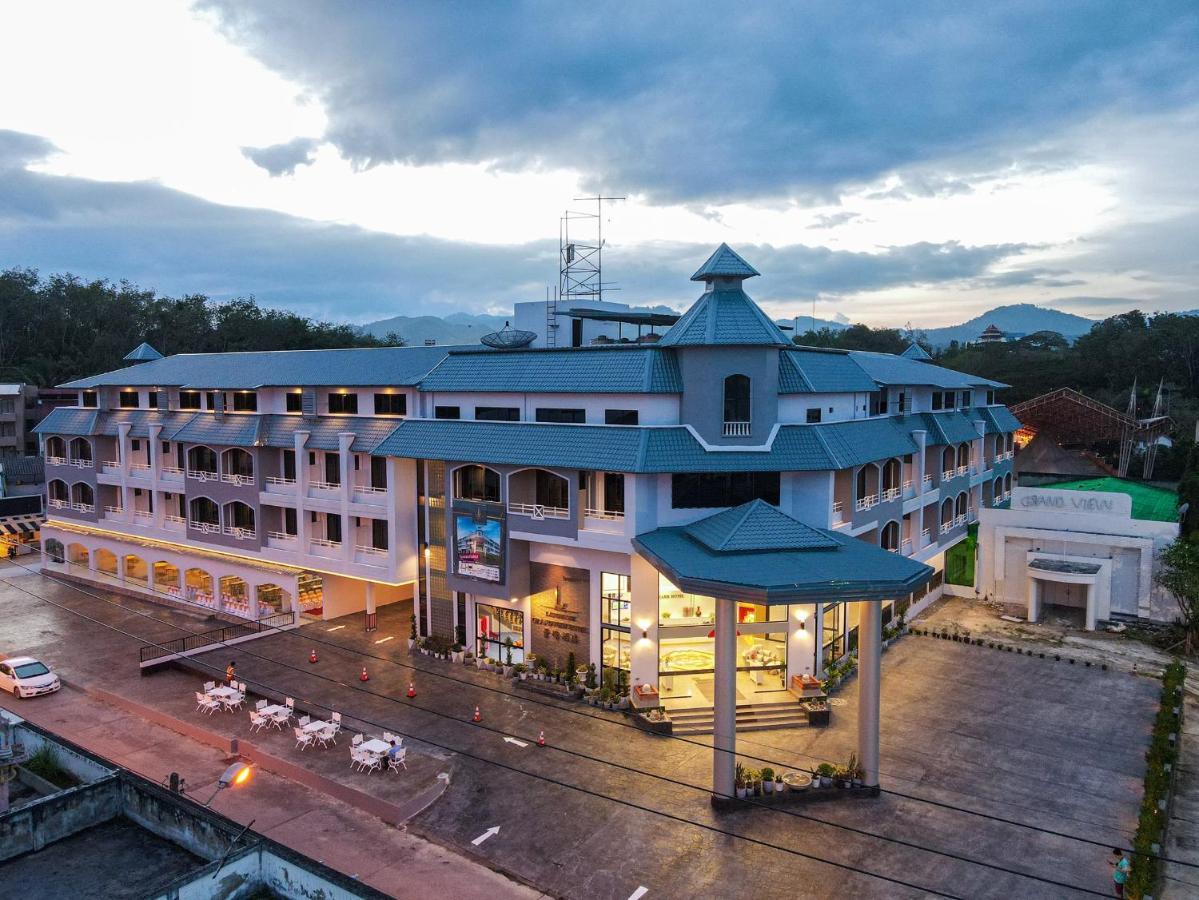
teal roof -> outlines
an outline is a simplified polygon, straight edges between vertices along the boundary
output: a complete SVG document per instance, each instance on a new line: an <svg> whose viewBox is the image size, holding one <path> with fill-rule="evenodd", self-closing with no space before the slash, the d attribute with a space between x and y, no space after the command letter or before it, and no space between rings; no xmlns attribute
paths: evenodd
<svg viewBox="0 0 1199 900"><path fill-rule="evenodd" d="M284 448L293 448L295 432L305 431L310 434L304 445L306 449L339 450L339 434L352 433L356 436L350 446L351 452L370 452L395 429L397 422L393 419L347 416L322 416L311 420L295 416L265 415L260 437L261 443L266 446Z"/></svg>
<svg viewBox="0 0 1199 900"><path fill-rule="evenodd" d="M877 390L877 384L846 351L797 348L780 353L779 392L783 394L800 393L868 393Z"/></svg>
<svg viewBox="0 0 1199 900"><path fill-rule="evenodd" d="M195 413L189 421L169 437L164 433L162 439L191 444L206 444L224 446L250 447L258 443L263 416L241 414L216 416L210 413Z"/></svg>
<svg viewBox="0 0 1199 900"><path fill-rule="evenodd" d="M833 548L837 544L820 531L786 515L774 507L759 499L705 518L685 527L684 532L708 548L719 552Z"/></svg>
<svg viewBox="0 0 1199 900"><path fill-rule="evenodd" d="M144 362L162 359L163 355L145 341L137 347L123 358L124 361L135 362Z"/></svg>
<svg viewBox="0 0 1199 900"><path fill-rule="evenodd" d="M77 436L89 436L96 433L100 412L96 409L65 407L56 407L40 422L31 430L35 433L50 435Z"/></svg>
<svg viewBox="0 0 1199 900"><path fill-rule="evenodd" d="M717 277L744 278L759 276L759 272L750 265L738 254L725 243L721 243L709 258L693 275L690 280L695 281L706 281Z"/></svg>
<svg viewBox="0 0 1199 900"><path fill-rule="evenodd" d="M494 351L461 351L450 353L419 383L422 391L454 392L579 393L678 393L682 391L682 382L674 352L651 346L630 346Z"/></svg>
<svg viewBox="0 0 1199 900"><path fill-rule="evenodd" d="M934 387L967 389L981 386L993 388L1001 388L1009 386L1000 382L891 354L862 351L850 351L850 355L876 383L886 385L930 385Z"/></svg>
<svg viewBox="0 0 1199 900"><path fill-rule="evenodd" d="M199 389L252 389L262 387L326 386L341 387L385 385L408 386L417 384L449 351L450 347L403 347L190 354L180 354L69 382L60 386L66 388L92 388L104 386L122 386L181 387Z"/></svg>
<svg viewBox="0 0 1199 900"><path fill-rule="evenodd" d="M706 291L692 306L658 341L657 347L713 345L733 346L748 345L791 347L792 343L781 330L740 287Z"/></svg>
<svg viewBox="0 0 1199 900"><path fill-rule="evenodd" d="M986 425L986 434L1014 432L1020 428L1020 422L1013 413L1005 406L986 406L974 409L973 413L976 418L981 418Z"/></svg>
<svg viewBox="0 0 1199 900"><path fill-rule="evenodd" d="M166 440L199 413L184 411L161 411L150 409L120 409L104 411L98 418L96 433L114 437L119 436L119 427L124 424L128 424L130 437L149 439L149 426L155 424L163 426L160 435L161 439Z"/></svg>
<svg viewBox="0 0 1199 900"><path fill-rule="evenodd" d="M928 446L956 444L976 440L980 437L973 423L975 416L958 411L915 413L902 416L896 420L908 431L923 430L928 433L926 441Z"/></svg>
<svg viewBox="0 0 1199 900"><path fill-rule="evenodd" d="M772 604L823 601L883 600L906 595L931 580L933 568L859 539L811 527L773 508L769 517L759 509L746 509L762 502L755 501L686 526L661 528L635 537L633 543L638 552L682 590L702 595ZM713 545L707 538L711 534L729 536L725 546ZM742 528L729 525L738 521L745 523Z"/></svg>
<svg viewBox="0 0 1199 900"><path fill-rule="evenodd" d="M900 355L904 358L921 361L931 360L931 356L918 343L912 342Z"/></svg>

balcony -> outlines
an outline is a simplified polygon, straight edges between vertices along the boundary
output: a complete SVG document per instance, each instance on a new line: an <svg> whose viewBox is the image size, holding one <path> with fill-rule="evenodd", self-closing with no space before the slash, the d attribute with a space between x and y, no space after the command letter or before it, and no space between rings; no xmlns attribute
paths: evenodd
<svg viewBox="0 0 1199 900"><path fill-rule="evenodd" d="M252 486L256 483L253 475L249 475L225 473L220 476L220 480L225 483L232 484L238 486Z"/></svg>
<svg viewBox="0 0 1199 900"><path fill-rule="evenodd" d="M570 509L552 506L546 506L534 503L527 503L509 502L508 507L509 514L526 516L538 521L548 519L566 520L570 518Z"/></svg>
<svg viewBox="0 0 1199 900"><path fill-rule="evenodd" d="M93 504L77 502L71 502L70 507L73 511L77 512L90 514L95 512L95 505Z"/></svg>
<svg viewBox="0 0 1199 900"><path fill-rule="evenodd" d="M310 496L322 496L339 495L341 491L341 486L339 483L323 481L313 481L309 483L309 492Z"/></svg>
<svg viewBox="0 0 1199 900"><path fill-rule="evenodd" d="M297 483L296 479L277 476L267 476L264 480L264 488L267 493L294 493Z"/></svg>
<svg viewBox="0 0 1199 900"><path fill-rule="evenodd" d="M933 476L931 473L927 473L922 476L922 491L928 491L932 489L933 483Z"/></svg>
<svg viewBox="0 0 1199 900"><path fill-rule="evenodd" d="M955 471L957 476L964 476L970 473L970 467L966 465L962 465L957 467Z"/></svg>
<svg viewBox="0 0 1199 900"><path fill-rule="evenodd" d="M954 527L961 527L967 524L967 515L959 515L954 520Z"/></svg>
<svg viewBox="0 0 1199 900"><path fill-rule="evenodd" d="M123 468L122 463L118 460L105 460L102 465L102 470L107 473L108 472L120 473Z"/></svg>
<svg viewBox="0 0 1199 900"><path fill-rule="evenodd" d="M363 485L355 485L352 489L351 502L361 504L368 504L378 506L384 506L387 494L387 489Z"/></svg>
<svg viewBox="0 0 1199 900"><path fill-rule="evenodd" d="M625 517L624 511L615 511L593 508L585 508L584 513L585 517L599 520L622 521Z"/></svg>
<svg viewBox="0 0 1199 900"><path fill-rule="evenodd" d="M154 512L147 510L134 510L133 516L136 523L145 525L153 523L154 517Z"/></svg>
<svg viewBox="0 0 1199 900"><path fill-rule="evenodd" d="M222 529L219 523L211 523L191 521L188 524L189 529L206 534L221 534Z"/></svg>
<svg viewBox="0 0 1199 900"><path fill-rule="evenodd" d="M204 482L212 482L219 481L220 477L218 473L214 471L200 470L193 470L189 469L186 474L186 478Z"/></svg>
<svg viewBox="0 0 1199 900"><path fill-rule="evenodd" d="M726 437L748 437L751 433L751 422L724 422L722 434Z"/></svg>
<svg viewBox="0 0 1199 900"><path fill-rule="evenodd" d="M186 525L186 521L184 517L175 515L164 515L164 526L167 531L184 532Z"/></svg>
<svg viewBox="0 0 1199 900"><path fill-rule="evenodd" d="M912 539L905 539L901 542L900 549L901 555L908 556L912 555L914 549Z"/></svg>
<svg viewBox="0 0 1199 900"><path fill-rule="evenodd" d="M105 517L110 516L119 517L124 515L124 508L120 506L106 505L104 508Z"/></svg>
<svg viewBox="0 0 1199 900"><path fill-rule="evenodd" d="M342 546L341 542L324 539L315 538L310 540L310 552L314 555L326 558L337 558L341 556L341 550Z"/></svg>
<svg viewBox="0 0 1199 900"><path fill-rule="evenodd" d="M944 471L941 477L942 482L948 481L955 477L956 473L956 470L951 468Z"/></svg>
<svg viewBox="0 0 1199 900"><path fill-rule="evenodd" d="M55 509L68 509L71 505L69 501L60 499L50 498L48 502L49 507Z"/></svg>
<svg viewBox="0 0 1199 900"><path fill-rule="evenodd" d="M879 503L879 494L873 494L858 498L855 502L855 511L860 512L867 511L871 509Z"/></svg>
<svg viewBox="0 0 1199 900"><path fill-rule="evenodd" d="M848 524L844 517L844 505L842 501L838 500L833 500L831 507L832 514L831 519L833 528L843 527Z"/></svg>
<svg viewBox="0 0 1199 900"><path fill-rule="evenodd" d="M884 489L881 493L882 502L889 502L899 499L901 495L901 489L896 487Z"/></svg>
<svg viewBox="0 0 1199 900"><path fill-rule="evenodd" d="M293 551L298 549L298 535L289 534L285 532L277 531L268 531L266 535L266 540L267 546L273 548Z"/></svg>
<svg viewBox="0 0 1199 900"><path fill-rule="evenodd" d="M906 498L914 497L916 493L914 480L909 479L904 481L903 482L901 487L902 495Z"/></svg>
<svg viewBox="0 0 1199 900"><path fill-rule="evenodd" d="M932 542L932 529L928 527L922 529L921 536L922 534L922 543L926 545Z"/></svg>
<svg viewBox="0 0 1199 900"><path fill-rule="evenodd" d="M237 526L230 526L226 525L221 529L221 533L226 536L231 536L238 540L252 540L256 538L256 531L251 528L245 528Z"/></svg>
<svg viewBox="0 0 1199 900"><path fill-rule="evenodd" d="M142 472L146 473L150 472L151 468L150 464L146 463L130 463L128 468L132 472Z"/></svg>
<svg viewBox="0 0 1199 900"><path fill-rule="evenodd" d="M370 565L379 565L385 562L388 556L389 551L368 545L355 545L355 557L356 561Z"/></svg>
<svg viewBox="0 0 1199 900"><path fill-rule="evenodd" d="M80 468L94 468L94 461L90 459L71 459L68 464L73 467Z"/></svg>
<svg viewBox="0 0 1199 900"><path fill-rule="evenodd" d="M64 466L68 464L66 457L50 456L45 456L45 463L48 465L53 465Z"/></svg>

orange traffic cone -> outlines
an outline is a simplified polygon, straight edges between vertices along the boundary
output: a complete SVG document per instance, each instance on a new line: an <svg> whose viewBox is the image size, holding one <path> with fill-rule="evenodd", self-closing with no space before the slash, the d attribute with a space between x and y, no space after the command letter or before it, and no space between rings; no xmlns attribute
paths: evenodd
<svg viewBox="0 0 1199 900"><path fill-rule="evenodd" d="M545 747L546 743L544 734L544 730L539 731L539 736L537 740L537 745L540 747Z"/></svg>
<svg viewBox="0 0 1199 900"><path fill-rule="evenodd" d="M314 647L311 651L309 658L309 662L314 664L318 662L317 650Z"/></svg>
<svg viewBox="0 0 1199 900"><path fill-rule="evenodd" d="M366 667L364 664L360 676L360 681L365 682L369 680L369 678Z"/></svg>
<svg viewBox="0 0 1199 900"><path fill-rule="evenodd" d="M407 691L407 697L412 698L416 697L416 692L413 681L411 682Z"/></svg>
<svg viewBox="0 0 1199 900"><path fill-rule="evenodd" d="M481 721L481 714L480 709L477 704L472 718L472 721L477 723Z"/></svg>

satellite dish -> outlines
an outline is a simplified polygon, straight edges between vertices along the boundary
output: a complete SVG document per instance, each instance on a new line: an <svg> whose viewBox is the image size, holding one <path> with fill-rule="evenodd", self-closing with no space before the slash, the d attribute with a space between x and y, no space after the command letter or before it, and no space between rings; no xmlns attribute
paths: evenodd
<svg viewBox="0 0 1199 900"><path fill-rule="evenodd" d="M506 320L504 328L499 331L482 336L481 341L484 345L497 349L516 349L528 346L537 336L535 332L510 328L510 324Z"/></svg>

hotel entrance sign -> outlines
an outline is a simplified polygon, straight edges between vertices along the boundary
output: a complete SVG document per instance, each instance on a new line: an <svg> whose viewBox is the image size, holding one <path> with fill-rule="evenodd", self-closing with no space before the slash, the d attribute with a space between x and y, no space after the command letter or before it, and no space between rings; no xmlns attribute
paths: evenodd
<svg viewBox="0 0 1199 900"><path fill-rule="evenodd" d="M1100 515L1131 519L1132 499L1128 494L1113 492L1098 492L1067 490L1056 490L1049 487L1014 487L1011 505L1012 510L1078 515Z"/></svg>

